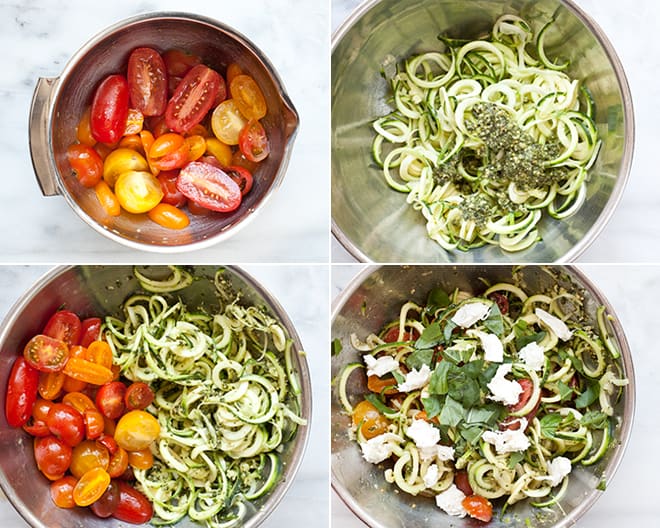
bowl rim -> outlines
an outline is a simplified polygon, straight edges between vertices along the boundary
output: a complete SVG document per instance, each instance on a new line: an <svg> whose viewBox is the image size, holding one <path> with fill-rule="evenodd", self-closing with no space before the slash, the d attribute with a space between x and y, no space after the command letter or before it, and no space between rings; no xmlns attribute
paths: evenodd
<svg viewBox="0 0 660 528"><path fill-rule="evenodd" d="M555 0L580 20L592 34L602 48L614 71L622 101L625 139L620 169L610 195L603 209L592 225L575 245L554 261L558 263L568 263L576 261L593 243L609 222L621 200L631 172L635 145L635 114L631 91L623 65L614 47L604 31L586 11L581 8L572 0ZM331 56L343 38L362 17L383 0L363 0L334 31L331 38ZM333 217L331 224L331 232L335 238L351 256L361 262L369 263L374 261L343 232ZM446 255L452 253L441 249Z"/></svg>
<svg viewBox="0 0 660 528"><path fill-rule="evenodd" d="M635 418L636 389L635 373L630 346L619 320L612 305L602 292L576 264L535 265L531 264L523 267L538 268L548 267L565 271L578 286L592 293L596 301L604 306L608 314L612 315L611 326L620 349L622 366L628 380L620 429L620 441L612 457L603 472L602 479L609 483L614 476L622 461L629 443ZM354 275L338 296L333 300L331 318L331 332L336 319L349 299L366 280L382 268L392 268L433 266L438 270L442 265L405 265L372 265L363 267L360 272ZM344 504L363 522L373 528L392 528L373 519L369 515L352 496L335 473L331 453L331 487ZM570 514L559 521L551 528L568 528L575 525L579 519L583 517L604 493L594 488ZM448 268L511 268L511 265L460 264L443 266Z"/></svg>
<svg viewBox="0 0 660 528"><path fill-rule="evenodd" d="M218 266L229 270L262 297L266 305L279 320L289 334L297 351L297 361L299 380L301 387L301 416L307 420L306 425L298 427L292 446L291 461L287 463L279 482L265 500L263 504L241 527L246 528L255 528L263 524L279 505L295 480L304 458L309 441L313 414L312 409L313 405L312 400L311 377L306 355L300 352L304 350L300 337L288 314L273 294L251 275L239 266L233 265ZM78 269L82 265L61 265L51 268L34 281L12 305L4 318L0 323L0 346L5 342L9 334L9 330L20 316L25 308L44 287L65 273ZM47 524L35 516L33 511L20 501L14 492L14 488L5 475L4 471L0 470L0 488L14 509L25 521L30 526L36 528L47 528ZM125 265L107 266L108 267L125 267ZM91 264L92 267L101 265ZM208 267L213 265L201 264Z"/></svg>

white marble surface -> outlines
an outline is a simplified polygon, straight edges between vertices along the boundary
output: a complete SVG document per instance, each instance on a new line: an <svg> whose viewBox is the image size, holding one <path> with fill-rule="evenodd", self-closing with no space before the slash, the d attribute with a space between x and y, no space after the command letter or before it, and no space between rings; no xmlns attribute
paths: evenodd
<svg viewBox="0 0 660 528"><path fill-rule="evenodd" d="M329 387L328 383L329 359L327 352L329 340L328 320L329 316L329 278L328 265L295 265L287 266L264 265L244 265L244 269L270 292L281 304L291 319L300 337L306 352L312 381L313 416L307 450L297 477L281 503L264 524L270 528L289 528L293 526L326 526L329 513L329 479L328 475L329 431L328 410L329 404ZM30 286L50 268L42 266L0 266L0 291L4 292L0 299L0 320L4 318L11 307ZM24 528L28 526L0 491L0 527L5 528Z"/></svg>
<svg viewBox="0 0 660 528"><path fill-rule="evenodd" d="M633 3L616 0L574 0L605 32L615 49L624 67L631 90L635 110L636 128L636 147L629 182L614 215L592 245L578 258L578 262L658 262L660 258L660 246L657 242L660 235L660 181L657 177L658 159L660 101L657 96L657 73L660 68L660 44L656 37L660 15L660 3L655 0L638 0ZM360 5L360 0L332 0L332 27L334 31L356 6ZM331 245L332 262L357 262L333 237Z"/></svg>
<svg viewBox="0 0 660 528"><path fill-rule="evenodd" d="M657 300L660 296L660 265L614 265L580 264L579 268L586 274L611 303L622 325L631 349L635 368L636 384L636 413L631 438L621 465L603 495L577 524L581 528L618 528L624 526L658 526L656 477L660 469L660 463L654 453L657 449L657 439L660 434L660 423L657 419L660 400L657 381L660 374L660 357L657 353L657 338L654 331L658 327L657 316ZM331 506L331 527L358 528L365 526L343 503L333 492ZM362 267L358 265L333 266L331 281L331 294L334 300L343 289Z"/></svg>
<svg viewBox="0 0 660 528"><path fill-rule="evenodd" d="M256 218L227 241L207 249L171 256L170 262L210 262L219 260L235 262L327 262L329 253L329 123L328 98L329 72L328 3L290 0L223 2L208 0L114 0L106 2L43 0L0 0L0 46L3 50L3 74L0 78L0 109L3 117L0 132L0 150L5 178L0 193L2 208L0 215L0 250L4 261L29 263L81 261L90 262L162 262L161 256L129 249L100 235L79 218L62 197L42 197L34 175L28 149L28 117L31 99L37 78L58 76L71 55L91 37L106 27L135 14L160 10L186 11L206 15L226 23L251 39L273 63L301 117L301 124L284 182Z"/></svg>

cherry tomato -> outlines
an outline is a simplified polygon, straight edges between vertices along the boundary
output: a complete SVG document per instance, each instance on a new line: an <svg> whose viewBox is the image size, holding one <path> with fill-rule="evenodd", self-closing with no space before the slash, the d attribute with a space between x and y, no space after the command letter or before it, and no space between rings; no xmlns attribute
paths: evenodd
<svg viewBox="0 0 660 528"><path fill-rule="evenodd" d="M40 372L38 390L40 397L46 400L54 400L62 391L65 378L64 372Z"/></svg>
<svg viewBox="0 0 660 528"><path fill-rule="evenodd" d="M24 357L18 357L14 362L9 376L5 401L5 412L8 424L13 427L21 427L26 424L33 412L33 408L37 399L37 395L39 380L39 372L35 369L26 361Z"/></svg>
<svg viewBox="0 0 660 528"><path fill-rule="evenodd" d="M166 228L178 230L186 228L189 225L190 221L189 217L180 209L172 205L165 203L159 203L147 213L149 218L154 222Z"/></svg>
<svg viewBox="0 0 660 528"><path fill-rule="evenodd" d="M129 461L128 452L124 449L115 444L115 452L111 454L110 462L108 468L108 472L112 478L119 478L128 469Z"/></svg>
<svg viewBox="0 0 660 528"><path fill-rule="evenodd" d="M142 140L140 134L143 130L139 130L139 131L133 134L124 135L118 144L118 148L128 148L139 152L142 154L143 145L142 144Z"/></svg>
<svg viewBox="0 0 660 528"><path fill-rule="evenodd" d="M69 357L68 347L63 341L44 335L40 334L33 337L26 345L24 349L24 356L29 365L41 372L54 372L61 371L64 367Z"/></svg>
<svg viewBox="0 0 660 528"><path fill-rule="evenodd" d="M124 397L126 392L126 386L121 381L112 381L101 386L96 395L96 403L97 407L105 417L114 420L119 418L123 413L125 409Z"/></svg>
<svg viewBox="0 0 660 528"><path fill-rule="evenodd" d="M56 480L62 477L68 469L72 458L72 448L63 441L52 435L34 439L34 452L35 460L40 471L50 480Z"/></svg>
<svg viewBox="0 0 660 528"><path fill-rule="evenodd" d="M126 406L129 411L136 409L144 410L154 401L154 393L150 387L145 382L133 382L127 389L124 397Z"/></svg>
<svg viewBox="0 0 660 528"><path fill-rule="evenodd" d="M366 400L363 400L354 407L352 418L353 424L360 427L362 435L367 439L369 439L384 433L387 431L390 422L377 410L375 406Z"/></svg>
<svg viewBox="0 0 660 528"><path fill-rule="evenodd" d="M94 440L85 440L73 448L71 461L69 470L75 477L80 478L91 469L99 467L107 471L110 461L110 455L106 447Z"/></svg>
<svg viewBox="0 0 660 528"><path fill-rule="evenodd" d="M46 400L41 398L37 398L34 404L32 411L32 416L35 420L45 422L47 421L48 414L54 403L51 401Z"/></svg>
<svg viewBox="0 0 660 528"><path fill-rule="evenodd" d="M139 133L142 144L142 149L145 154L148 153L155 139L153 133L148 130L143 130Z"/></svg>
<svg viewBox="0 0 660 528"><path fill-rule="evenodd" d="M202 62L200 57L178 49L172 49L165 51L162 57L164 61L168 75L182 78L191 69Z"/></svg>
<svg viewBox="0 0 660 528"><path fill-rule="evenodd" d="M73 497L73 490L77 482L76 478L70 475L67 475L51 483L50 488L50 494L53 501L58 507L68 509L76 507Z"/></svg>
<svg viewBox="0 0 660 528"><path fill-rule="evenodd" d="M468 474L466 470L457 470L454 475L454 483L457 487L460 490L467 496L473 495L474 493L470 484Z"/></svg>
<svg viewBox="0 0 660 528"><path fill-rule="evenodd" d="M66 343L68 347L79 344L82 330L82 325L78 316L73 312L66 310L61 310L56 312L51 316L44 329L43 334Z"/></svg>
<svg viewBox="0 0 660 528"><path fill-rule="evenodd" d="M217 139L228 145L237 145L239 142L239 136L248 121L241 113L233 99L227 99L217 106L213 112L211 123L213 132Z"/></svg>
<svg viewBox="0 0 660 528"><path fill-rule="evenodd" d="M154 116L163 114L167 104L167 88L168 84L166 67L163 59L157 51L151 48L136 48L131 54L128 61L128 69L127 73L130 99L131 104L146 116Z"/></svg>
<svg viewBox="0 0 660 528"><path fill-rule="evenodd" d="M150 149L148 156L151 166L159 170L167 171L180 168L189 161L190 147L182 135L170 132L161 135L156 138Z"/></svg>
<svg viewBox="0 0 660 528"><path fill-rule="evenodd" d="M175 170L173 171L164 171L159 173L157 177L160 184L163 195L161 202L163 203L172 205L176 207L181 207L185 206L187 202L187 198L180 192L176 186L176 181L179 174L179 170Z"/></svg>
<svg viewBox="0 0 660 528"><path fill-rule="evenodd" d="M104 427L104 433L96 441L105 446L108 450L111 456L114 455L119 448L117 444L112 435L114 432L113 428L112 434L108 434L108 432ZM106 420L109 421L111 420L104 418L104 424L107 424Z"/></svg>
<svg viewBox="0 0 660 528"><path fill-rule="evenodd" d="M143 128L144 122L144 115L138 110L134 108L130 108L128 112L125 128L123 133L123 137L136 135L140 133ZM121 139L120 142L121 145Z"/></svg>
<svg viewBox="0 0 660 528"><path fill-rule="evenodd" d="M231 96L242 115L249 120L257 120L263 118L267 112L267 107L265 99L259 87L252 77L243 74L234 77L230 84L229 89Z"/></svg>
<svg viewBox="0 0 660 528"><path fill-rule="evenodd" d="M206 127L201 123L196 125L188 131L185 135L187 137L198 135L205 139L209 137L209 133Z"/></svg>
<svg viewBox="0 0 660 528"><path fill-rule="evenodd" d="M82 358L70 357L64 368L64 373L77 380L96 385L102 385L112 380L113 376L113 372L107 368Z"/></svg>
<svg viewBox="0 0 660 528"><path fill-rule="evenodd" d="M195 66L189 71L178 85L174 94L168 103L165 115L165 119L168 127L175 132L184 133L191 129L203 119L212 107L218 94L225 85L223 79L218 73L204 65L200 64Z"/></svg>
<svg viewBox="0 0 660 528"><path fill-rule="evenodd" d="M497 304L499 309L502 314L507 314L509 310L509 303L508 299L505 295L498 292L494 292L489 295L489 298Z"/></svg>
<svg viewBox="0 0 660 528"><path fill-rule="evenodd" d="M95 467L81 476L73 490L73 497L77 506L89 506L101 497L108 487L111 481L111 479L107 472L101 467Z"/></svg>
<svg viewBox="0 0 660 528"><path fill-rule="evenodd" d="M165 120L165 115L160 115L162 116L149 117L147 127L152 133L155 139L164 134L173 132L168 126Z"/></svg>
<svg viewBox="0 0 660 528"><path fill-rule="evenodd" d="M243 129L239 136L239 148L248 160L256 162L260 162L268 156L270 152L270 145L265 130L259 121L254 120L250 120Z"/></svg>
<svg viewBox="0 0 660 528"><path fill-rule="evenodd" d="M96 406L89 396L81 392L75 391L77 392L70 392L64 395L62 399L62 403L64 403L72 407L78 411L78 412L83 413L87 410L95 410Z"/></svg>
<svg viewBox="0 0 660 528"><path fill-rule="evenodd" d="M81 324L82 329L82 333L80 341L80 345L84 347L88 347L91 342L99 340L100 336L100 331L102 323L101 319L97 317L92 317L83 320Z"/></svg>
<svg viewBox="0 0 660 528"><path fill-rule="evenodd" d="M23 427L26 432L32 436L37 437L43 437L51 435L50 429L48 427L46 423L42 421L38 421L31 417Z"/></svg>
<svg viewBox="0 0 660 528"><path fill-rule="evenodd" d="M215 137L206 138L206 153L216 158L220 165L224 167L231 165L232 153L231 147L223 143Z"/></svg>
<svg viewBox="0 0 660 528"><path fill-rule="evenodd" d="M88 439L97 439L104 433L104 416L96 409L88 409L82 412L85 426L85 437Z"/></svg>
<svg viewBox="0 0 660 528"><path fill-rule="evenodd" d="M94 188L95 194L98 201L108 216L116 217L120 215L121 211L120 203L110 187L105 181L99 181Z"/></svg>
<svg viewBox="0 0 660 528"><path fill-rule="evenodd" d="M222 212L230 212L238 208L241 202L241 194L239 186L223 171L207 163L191 162L180 172L177 182L177 188L190 200L211 210Z"/></svg>
<svg viewBox="0 0 660 528"><path fill-rule="evenodd" d="M76 136L78 140L81 144L93 147L97 142L92 135L90 119L91 111L91 107L87 107L84 112L78 124L76 132Z"/></svg>
<svg viewBox="0 0 660 528"><path fill-rule="evenodd" d="M462 505L470 516L484 522L490 522L492 518L493 510L492 504L485 498L479 495L471 495L463 498Z"/></svg>
<svg viewBox="0 0 660 528"><path fill-rule="evenodd" d="M115 185L115 192L122 207L127 211L131 213L143 213L148 211L160 202L163 196L158 180L151 173L144 171L128 171L120 175Z"/></svg>
<svg viewBox="0 0 660 528"><path fill-rule="evenodd" d="M98 143L94 146L94 150L98 153L102 160L106 160L104 159L113 151L114 147L110 145L103 143Z"/></svg>
<svg viewBox="0 0 660 528"><path fill-rule="evenodd" d="M126 78L118 74L113 74L104 79L96 90L91 107L91 127L93 138L100 142L112 144L119 141L125 130L129 106L129 90Z"/></svg>
<svg viewBox="0 0 660 528"><path fill-rule="evenodd" d="M149 469L153 466L154 462L154 458L151 449L147 448L142 450L128 452L128 461L129 465L135 469L140 469L145 470Z"/></svg>
<svg viewBox="0 0 660 528"><path fill-rule="evenodd" d="M114 437L118 445L128 451L137 451L148 448L151 443L157 439L160 433L160 426L157 420L150 414L142 410L132 410L123 415L118 422L116 428Z"/></svg>
<svg viewBox="0 0 660 528"><path fill-rule="evenodd" d="M399 326L397 325L390 328L383 337L383 340L388 343L397 342L399 333ZM403 341L409 341L418 339L419 333L415 330L411 331L404 331L402 338Z"/></svg>
<svg viewBox="0 0 660 528"><path fill-rule="evenodd" d="M367 386L370 391L378 394L382 393L386 395L396 394L398 392L397 387L397 382L393 376L385 376L381 378L375 375L370 375L367 379Z"/></svg>
<svg viewBox="0 0 660 528"><path fill-rule="evenodd" d="M88 360L103 366L111 370L113 363L113 354L111 349L107 342L103 341L94 341L87 347L87 358Z"/></svg>
<svg viewBox="0 0 660 528"><path fill-rule="evenodd" d="M226 73L226 80L230 85L234 78L244 73L241 68L237 63L232 63L228 65Z"/></svg>
<svg viewBox="0 0 660 528"><path fill-rule="evenodd" d="M185 138L185 141L188 146L188 156L187 161L194 161L198 159L205 153L206 149L206 141L204 137L200 135L190 135Z"/></svg>
<svg viewBox="0 0 660 528"><path fill-rule="evenodd" d="M137 524L146 523L153 517L153 507L147 498L140 492L127 483L122 481L117 481L120 493L119 503L113 517L126 522Z"/></svg>
<svg viewBox="0 0 660 528"><path fill-rule="evenodd" d="M119 504L120 495L119 486L116 482L111 481L108 487L101 497L91 504L90 508L95 515L101 518L107 518L114 514Z"/></svg>
<svg viewBox="0 0 660 528"><path fill-rule="evenodd" d="M225 171L230 178L235 181L238 185L241 191L241 195L244 196L250 191L253 185L253 178L251 173L246 169L242 167L238 166L230 166L225 168Z"/></svg>
<svg viewBox="0 0 660 528"><path fill-rule="evenodd" d="M77 178L83 186L90 188L95 186L101 179L103 172L103 161L101 157L94 148L87 145L79 144L73 144L67 148L67 158L71 167L75 172Z"/></svg>
<svg viewBox="0 0 660 528"><path fill-rule="evenodd" d="M132 149L126 148L119 148L112 151L106 158L103 164L103 178L110 187L114 187L118 178L122 173L130 171L146 171L148 168L148 164L145 158L138 152Z"/></svg>
<svg viewBox="0 0 660 528"><path fill-rule="evenodd" d="M517 403L508 407L510 412L516 412L523 408L528 402L532 395L533 389L533 384L531 380L526 378L516 380L521 387L522 391L520 395Z"/></svg>
<svg viewBox="0 0 660 528"><path fill-rule="evenodd" d="M84 420L82 414L71 406L64 403L54 403L48 414L46 422L50 430L54 435L62 440L68 445L72 447L76 446L85 438L85 429Z"/></svg>

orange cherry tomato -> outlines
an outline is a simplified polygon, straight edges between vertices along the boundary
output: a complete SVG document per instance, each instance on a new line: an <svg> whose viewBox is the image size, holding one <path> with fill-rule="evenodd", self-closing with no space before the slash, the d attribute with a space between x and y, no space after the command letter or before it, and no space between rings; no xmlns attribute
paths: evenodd
<svg viewBox="0 0 660 528"><path fill-rule="evenodd" d="M35 420L44 422L47 420L48 414L53 405L53 402L41 398L37 398L32 409L32 416Z"/></svg>
<svg viewBox="0 0 660 528"><path fill-rule="evenodd" d="M118 445L128 451L137 451L148 448L151 443L157 439L160 433L160 426L156 418L145 411L139 410L132 410L123 415L117 424L114 437Z"/></svg>
<svg viewBox="0 0 660 528"><path fill-rule="evenodd" d="M96 139L93 136L91 130L91 123L90 119L91 113L91 107L87 107L82 116L78 124L76 132L79 143L92 147L97 143Z"/></svg>
<svg viewBox="0 0 660 528"><path fill-rule="evenodd" d="M57 480L52 482L50 486L50 494L53 501L58 507L67 509L74 508L76 505L73 498L73 490L78 481L73 475L67 475Z"/></svg>
<svg viewBox="0 0 660 528"><path fill-rule="evenodd" d="M189 137L197 135L201 136L205 138L209 137L209 132L205 126L200 123L196 125L191 129L184 134L185 137Z"/></svg>
<svg viewBox="0 0 660 528"><path fill-rule="evenodd" d="M259 87L252 77L242 74L233 78L229 86L229 90L232 97L241 114L248 119L258 120L264 117L267 112L267 107L265 99Z"/></svg>
<svg viewBox="0 0 660 528"><path fill-rule="evenodd" d="M151 449L147 448L142 450L128 452L128 461L129 465L136 469L140 469L145 470L149 469L153 466L154 462L154 458Z"/></svg>
<svg viewBox="0 0 660 528"><path fill-rule="evenodd" d="M113 374L111 370L103 366L81 358L71 357L67 362L64 368L64 373L75 379L96 385L102 385L112 380Z"/></svg>
<svg viewBox="0 0 660 528"><path fill-rule="evenodd" d="M129 109L124 132L124 136L128 135L139 134L143 127L144 119L144 115L137 109L132 108Z"/></svg>
<svg viewBox="0 0 660 528"><path fill-rule="evenodd" d="M384 376L382 379L375 375L372 375L367 377L367 386L370 391L378 394L382 393L386 395L397 394L397 383L393 376Z"/></svg>
<svg viewBox="0 0 660 528"><path fill-rule="evenodd" d="M73 490L73 498L77 506L89 506L101 497L110 484L111 479L107 471L100 467L96 467L85 473L79 480Z"/></svg>
<svg viewBox="0 0 660 528"><path fill-rule="evenodd" d="M153 133L148 130L142 130L139 135L142 143L143 152L147 155L152 145L155 140Z"/></svg>
<svg viewBox="0 0 660 528"><path fill-rule="evenodd" d="M375 406L366 400L363 400L354 407L352 418L353 424L360 429L362 434L366 439L370 439L386 432L390 422L377 410Z"/></svg>
<svg viewBox="0 0 660 528"><path fill-rule="evenodd" d="M78 478L82 477L85 473L94 468L101 468L107 471L110 461L110 455L106 447L97 441L91 440L85 440L73 448L71 461L69 470L74 476Z"/></svg>
<svg viewBox="0 0 660 528"><path fill-rule="evenodd" d="M128 148L142 153L143 148L141 136L137 133L135 134L125 135L118 144L119 148Z"/></svg>
<svg viewBox="0 0 660 528"><path fill-rule="evenodd" d="M62 402L72 407L81 413L83 413L87 410L96 410L96 406L89 396L81 392L76 391L70 392L64 395Z"/></svg>
<svg viewBox="0 0 660 528"><path fill-rule="evenodd" d="M101 179L103 172L103 161L101 157L94 148L87 145L79 144L73 144L67 148L67 158L71 167L76 174L77 178L83 186L91 188L95 186Z"/></svg>
<svg viewBox="0 0 660 528"><path fill-rule="evenodd" d="M68 347L64 341L39 334L31 338L26 345L23 352L23 356L29 365L40 372L55 372L62 371L69 357Z"/></svg>
<svg viewBox="0 0 660 528"><path fill-rule="evenodd" d="M57 480L63 476L69 467L72 457L72 448L63 441L52 435L41 438L35 438L34 443L34 454L38 469L50 480Z"/></svg>
<svg viewBox="0 0 660 528"><path fill-rule="evenodd" d="M89 439L98 439L103 433L105 424L103 415L97 409L88 409L83 412L83 418L85 426L86 438Z"/></svg>
<svg viewBox="0 0 660 528"><path fill-rule="evenodd" d="M121 207L119 201L108 184L102 180L95 185L94 189L97 199L104 210L109 216L119 216L121 212Z"/></svg>
<svg viewBox="0 0 660 528"><path fill-rule="evenodd" d="M189 161L190 149L190 145L182 135L174 133L166 133L156 138L148 154L150 164L160 171L167 171L182 167Z"/></svg>
<svg viewBox="0 0 660 528"><path fill-rule="evenodd" d="M226 75L226 80L229 84L238 76L243 74L243 71L240 66L236 63L230 63L227 68Z"/></svg>
<svg viewBox="0 0 660 528"><path fill-rule="evenodd" d="M188 161L194 161L198 159L205 153L206 149L206 142L204 137L200 135L190 135L185 138L185 142L188 146Z"/></svg>
<svg viewBox="0 0 660 528"><path fill-rule="evenodd" d="M222 142L218 139L214 137L206 138L206 153L215 157L222 167L226 167L232 164L232 150L230 146Z"/></svg>
<svg viewBox="0 0 660 528"><path fill-rule="evenodd" d="M112 350L106 341L94 341L88 346L87 353L87 359L93 362L103 366L111 370L113 363L113 357Z"/></svg>
<svg viewBox="0 0 660 528"><path fill-rule="evenodd" d="M41 397L46 400L53 400L61 393L65 379L65 375L61 372L41 372L39 378L38 392Z"/></svg>
<svg viewBox="0 0 660 528"><path fill-rule="evenodd" d="M475 494L468 496L463 499L462 504L465 509L470 516L484 522L490 522L493 514L493 508L491 503L484 497Z"/></svg>
<svg viewBox="0 0 660 528"><path fill-rule="evenodd" d="M116 451L111 455L110 462L108 468L108 472L112 478L118 478L125 472L128 467L129 463L129 457L128 452L124 449L116 445Z"/></svg>
<svg viewBox="0 0 660 528"><path fill-rule="evenodd" d="M164 203L161 202L148 212L149 218L156 223L164 227L171 229L183 229L189 225L190 221L185 212L170 204Z"/></svg>
<svg viewBox="0 0 660 528"><path fill-rule="evenodd" d="M114 149L112 146L102 143L97 143L94 147L94 149L103 161Z"/></svg>

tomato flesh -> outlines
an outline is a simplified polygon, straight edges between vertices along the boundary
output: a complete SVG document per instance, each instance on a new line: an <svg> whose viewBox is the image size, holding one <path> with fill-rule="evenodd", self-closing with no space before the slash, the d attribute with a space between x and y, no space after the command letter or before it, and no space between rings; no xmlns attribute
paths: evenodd
<svg viewBox="0 0 660 528"><path fill-rule="evenodd" d="M107 472L102 467L97 467L90 470L80 477L73 491L73 498L77 506L89 506L101 497L110 484L111 479Z"/></svg>
<svg viewBox="0 0 660 528"><path fill-rule="evenodd" d="M244 128L248 121L241 113L233 99L228 99L217 106L213 112L211 125L214 134L218 140L227 145L235 145L239 144L240 133Z"/></svg>
<svg viewBox="0 0 660 528"><path fill-rule="evenodd" d="M115 193L122 207L127 211L133 213L143 213L148 211L154 207L161 201L163 194L159 182L151 173L144 171L129 171L120 175L115 185Z"/></svg>
<svg viewBox="0 0 660 528"><path fill-rule="evenodd" d="M119 418L123 413L125 409L124 397L126 392L126 387L121 381L113 381L102 386L98 391L96 397L96 404L101 413L107 418L114 420Z"/></svg>
<svg viewBox="0 0 660 528"><path fill-rule="evenodd" d="M253 185L253 178L251 173L246 169L242 167L238 166L230 166L225 168L225 172L238 184L241 191L241 195L244 196L249 193Z"/></svg>
<svg viewBox="0 0 660 528"><path fill-rule="evenodd" d="M239 136L239 148L248 160L255 162L259 162L266 158L270 152L270 145L265 130L259 121L254 120L250 120L243 129Z"/></svg>
<svg viewBox="0 0 660 528"><path fill-rule="evenodd" d="M493 508L491 503L485 498L479 495L471 495L463 498L462 504L469 516L484 522L490 522L493 514Z"/></svg>
<svg viewBox="0 0 660 528"><path fill-rule="evenodd" d="M242 74L234 77L230 84L230 90L231 96L235 101L241 114L250 120L257 120L263 118L267 112L267 107L265 99L259 87L252 77Z"/></svg>
<svg viewBox="0 0 660 528"><path fill-rule="evenodd" d="M473 495L473 491L471 486L469 482L468 472L465 470L457 470L454 475L454 483L457 487L460 490L467 496Z"/></svg>
<svg viewBox="0 0 660 528"><path fill-rule="evenodd" d="M129 90L126 78L118 74L108 76L102 81L95 93L91 108L91 127L93 138L102 143L113 143L118 142L125 130L129 107Z"/></svg>
<svg viewBox="0 0 660 528"><path fill-rule="evenodd" d="M69 357L69 353L67 345L63 341L44 335L40 334L33 337L26 345L24 349L24 356L27 362L34 368L41 372L54 372L61 371L64 367Z"/></svg>
<svg viewBox="0 0 660 528"><path fill-rule="evenodd" d="M366 400L363 400L354 407L352 418L353 424L360 429L362 434L366 439L370 439L386 432L390 422L377 410L375 406Z"/></svg>
<svg viewBox="0 0 660 528"><path fill-rule="evenodd" d="M166 67L163 59L157 51L151 48L144 47L135 49L129 57L127 73L130 99L131 104L145 116L153 116L160 115L164 112L167 105L167 92L168 84Z"/></svg>
<svg viewBox="0 0 660 528"><path fill-rule="evenodd" d="M533 390L533 384L531 380L526 378L516 380L521 387L522 391L520 395L517 403L508 407L510 412L516 412L523 408L528 402L531 397Z"/></svg>
<svg viewBox="0 0 660 528"><path fill-rule="evenodd" d="M218 73L204 65L200 64L195 66L189 71L178 85L174 94L168 103L165 113L165 120L169 128L175 132L184 133L190 130L196 125L201 122L213 105L224 81Z"/></svg>
<svg viewBox="0 0 660 528"><path fill-rule="evenodd" d="M181 170L177 182L177 187L187 198L208 209L220 212L231 212L238 208L241 202L241 189L224 171L207 163L199 162L191 162Z"/></svg>
<svg viewBox="0 0 660 528"><path fill-rule="evenodd" d="M145 409L154 401L154 393L150 387L145 382L133 382L127 389L125 395L125 403L128 410L140 409L141 410Z"/></svg>
<svg viewBox="0 0 660 528"><path fill-rule="evenodd" d="M53 314L47 323L44 329L43 334L48 336L65 342L69 347L79 344L82 330L82 324L78 316L73 312L66 310L62 310Z"/></svg>
<svg viewBox="0 0 660 528"><path fill-rule="evenodd" d="M18 357L15 361L12 367L7 384L5 413L8 424L13 427L21 427L26 424L33 412L33 408L37 400L37 396L39 381L39 372L27 362L24 357Z"/></svg>

